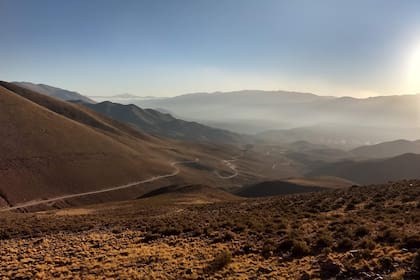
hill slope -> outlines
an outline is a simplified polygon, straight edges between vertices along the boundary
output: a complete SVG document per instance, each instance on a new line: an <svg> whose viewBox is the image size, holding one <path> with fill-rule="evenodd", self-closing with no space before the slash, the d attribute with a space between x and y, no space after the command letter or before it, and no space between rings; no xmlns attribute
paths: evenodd
<svg viewBox="0 0 420 280"><path fill-rule="evenodd" d="M405 154L393 158L373 160L361 161L344 161L325 165L311 172L308 176L321 176L326 175L339 177L350 180L354 182L362 184L381 183L406 179L416 179L420 178L420 155L414 154Z"/></svg>
<svg viewBox="0 0 420 280"><path fill-rule="evenodd" d="M142 109L134 105L123 105L106 101L96 104L89 104L83 103L83 105L95 111L119 121L130 125L140 130L150 134L162 136L181 140L192 141L203 141L223 143L232 143L239 142L241 139L240 135L225 130L212 128L195 122L190 122L175 118L169 114L165 114L152 109Z"/></svg>
<svg viewBox="0 0 420 280"><path fill-rule="evenodd" d="M130 182L150 177L153 175L173 171L166 159L154 152L154 148L159 147L159 142L153 138L141 137L131 134L129 128L113 126L103 119L79 110L76 106L29 91L23 90L15 85L2 82L0 86L0 136L2 140L0 144L0 192L5 200L12 204L38 198L50 197L62 194L82 192ZM5 86L25 93L42 103L46 103L58 110L66 113L60 114L39 105L4 87ZM74 120L65 115L74 116Z"/></svg>
<svg viewBox="0 0 420 280"><path fill-rule="evenodd" d="M373 145L359 147L349 152L354 155L359 157L370 158L382 158L393 157L407 153L411 153L420 154L420 140L415 141L401 140L395 140L397 141L386 142Z"/></svg>
<svg viewBox="0 0 420 280"><path fill-rule="evenodd" d="M418 139L420 130L415 128L405 127L369 126L361 121L354 125L335 123L321 124L310 126L299 127L290 129L272 130L258 133L256 137L263 143L289 143L297 141L304 141L320 145L324 145L329 147L348 150L373 143L388 141L392 141L399 138L412 139Z"/></svg>
<svg viewBox="0 0 420 280"><path fill-rule="evenodd" d="M246 186L240 189L236 194L240 196L249 197L258 197L273 196L289 194L301 193L318 191L325 190L325 188L315 186L301 185L286 181L266 181L268 182L263 182L252 185Z"/></svg>
<svg viewBox="0 0 420 280"><path fill-rule="evenodd" d="M26 88L45 95L66 101L75 100L80 100L87 103L96 103L93 100L76 92L63 89L43 84L36 84L28 82L14 82L12 83L25 88Z"/></svg>
<svg viewBox="0 0 420 280"><path fill-rule="evenodd" d="M420 181L404 181L385 185L355 186L348 189L254 199L245 199L202 204L186 204L171 200L155 200L151 198L86 206L77 208L36 213L1 213L0 218L0 278L19 278L23 275L41 275L47 279L68 278L96 279L101 274L110 278L141 279L148 274L160 279L285 279L419 279L420 273L420 206Z"/></svg>
<svg viewBox="0 0 420 280"><path fill-rule="evenodd" d="M162 201L163 200L169 200L176 201L180 203L189 204L197 204L214 202L225 201L230 201L239 199L240 198L221 189L209 186L203 185L172 185L160 188L147 193L140 197L142 199L147 198L151 198Z"/></svg>

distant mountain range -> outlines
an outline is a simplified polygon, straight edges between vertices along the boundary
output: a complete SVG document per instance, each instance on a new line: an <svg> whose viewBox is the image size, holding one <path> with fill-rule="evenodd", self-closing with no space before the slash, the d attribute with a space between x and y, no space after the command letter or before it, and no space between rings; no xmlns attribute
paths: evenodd
<svg viewBox="0 0 420 280"><path fill-rule="evenodd" d="M393 157L404 154L409 153L420 154L420 140L413 141L401 140L403 139L394 141L381 143L374 145L366 146L362 146L352 150L350 153L360 158L384 158Z"/></svg>
<svg viewBox="0 0 420 280"><path fill-rule="evenodd" d="M402 138L412 140L420 138L420 111L418 107L420 103L420 95L381 96L361 99L348 97L319 96L308 93L277 91L237 91L239 92L196 93L161 99L139 101L135 104L148 108L159 108L169 111L183 119L197 121L201 123L242 133L261 133L271 129L271 132L260 135L264 139L276 143L304 140L317 144L333 145L348 149L367 144L373 144Z"/></svg>
<svg viewBox="0 0 420 280"><path fill-rule="evenodd" d="M147 108L157 108L154 110L142 109L133 105L124 107L114 102L106 102L97 106L90 106L94 110L153 134L183 140L229 142L238 141L243 133L233 133L229 131L244 132L262 131L253 139L262 144L287 144L302 141L335 149L349 150L362 146L401 139L420 139L420 130L419 126L420 114L417 109L417 103L420 99L418 95L384 96L362 99L343 97L319 96L309 93L247 90L235 92L198 93L188 94L170 98L158 98L125 94L110 96L96 96L97 100L101 98L115 100L119 103L131 102ZM78 93L46 85L21 82L16 84L59 99L69 101L79 100L83 103L94 104L94 101ZM391 157L402 153L396 152L385 152L377 157ZM400 150L404 152L415 152L409 146ZM355 151L351 156L363 156L364 153ZM281 129L268 129L268 128L284 127Z"/></svg>
<svg viewBox="0 0 420 280"><path fill-rule="evenodd" d="M90 96L88 97L98 102L100 102L109 101L124 104L133 104L139 101L160 99L158 97L150 96L141 96L125 93L121 94L120 94L109 96L102 95L94 96Z"/></svg>
<svg viewBox="0 0 420 280"><path fill-rule="evenodd" d="M239 143L244 140L244 136L228 131L207 126L194 122L190 122L175 118L169 114L162 113L156 110L150 109L143 109L133 105L124 105L107 101L96 104L86 103L81 104L97 112L112 118L118 121L129 125L149 134L187 141L211 142L227 144Z"/></svg>
<svg viewBox="0 0 420 280"><path fill-rule="evenodd" d="M28 82L12 82L15 84L21 87L23 87L34 91L42 94L62 100L67 101L73 101L78 100L82 101L86 103L96 103L93 100L76 92L63 89L43 84L36 84Z"/></svg>
<svg viewBox="0 0 420 280"><path fill-rule="evenodd" d="M169 98L163 98L156 100L149 100L139 101L136 103L142 107L151 108L161 108L172 112L184 119L195 120L202 123L213 124L230 130L243 132L248 133L253 133L257 131L263 131L272 128L289 126L293 127L296 122L288 124L289 120L284 117L288 111L292 110L294 104L303 104L315 102L319 99L327 100L331 97L321 97L307 93L303 93L279 91L257 91L243 90L245 91L231 92L199 93L187 94Z"/></svg>
<svg viewBox="0 0 420 280"><path fill-rule="evenodd" d="M350 150L360 146L370 145L402 138L414 140L420 138L420 128L410 127L382 127L366 126L362 123L352 125L336 124L323 124L289 129L275 130L271 130L256 134L256 137L260 143L273 143L277 144L292 143L298 141L305 141L317 145L321 145L339 149Z"/></svg>
<svg viewBox="0 0 420 280"><path fill-rule="evenodd" d="M189 94L173 97L154 100L146 100L141 103L142 107L166 109L188 119L194 118L212 122L222 121L227 123L234 120L241 121L253 120L265 122L263 126L259 128L260 131L267 130L270 126L277 125L271 129L284 129L288 128L312 126L326 123L352 125L359 125L379 127L420 127L420 122L418 106L420 99L419 95L380 96L368 98L363 98L320 96L308 93L277 91L249 91L206 93Z"/></svg>

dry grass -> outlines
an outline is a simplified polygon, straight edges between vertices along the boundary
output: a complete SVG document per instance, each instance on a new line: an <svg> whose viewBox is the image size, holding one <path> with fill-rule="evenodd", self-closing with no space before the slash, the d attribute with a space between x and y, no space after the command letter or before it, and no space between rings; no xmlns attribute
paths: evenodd
<svg viewBox="0 0 420 280"><path fill-rule="evenodd" d="M420 183L415 180L378 186L354 187L349 189L260 199L254 199L195 205L180 204L169 200L145 199L129 202L100 205L88 207L79 215L56 215L62 211L28 214L14 214L0 218L1 258L0 277L36 276L73 278L97 275L110 277L164 279L199 279L199 277L221 279L283 279L298 279L302 276L320 278L332 273L338 279L387 277L391 279L414 279L418 267L420 240ZM68 210L74 214L80 210Z"/></svg>

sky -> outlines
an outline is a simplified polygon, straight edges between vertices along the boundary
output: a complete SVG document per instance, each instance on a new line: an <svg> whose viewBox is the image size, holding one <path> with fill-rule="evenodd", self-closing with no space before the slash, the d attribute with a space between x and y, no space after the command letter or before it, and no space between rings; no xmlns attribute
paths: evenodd
<svg viewBox="0 0 420 280"><path fill-rule="evenodd" d="M332 0L254 0L134 0L0 0L0 80L42 83L77 91L87 95L110 95L126 93L144 96L171 96L194 92L230 91L248 89L301 91L325 95L363 97L381 95L420 93L420 1L398 0L354 0L350 1Z"/></svg>

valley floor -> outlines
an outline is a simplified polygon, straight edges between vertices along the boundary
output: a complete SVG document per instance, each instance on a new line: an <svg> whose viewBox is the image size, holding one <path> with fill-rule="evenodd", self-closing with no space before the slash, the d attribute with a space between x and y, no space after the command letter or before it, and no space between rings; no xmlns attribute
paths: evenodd
<svg viewBox="0 0 420 280"><path fill-rule="evenodd" d="M98 279L108 278L131 279L320 279L418 279L420 267L420 181L405 181L398 183L375 186L353 187L349 189L258 199L243 199L219 202L194 201L193 197L187 198L160 196L125 202L96 205L83 208L68 209L34 213L3 213L0 217L0 279Z"/></svg>

